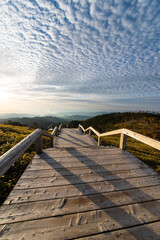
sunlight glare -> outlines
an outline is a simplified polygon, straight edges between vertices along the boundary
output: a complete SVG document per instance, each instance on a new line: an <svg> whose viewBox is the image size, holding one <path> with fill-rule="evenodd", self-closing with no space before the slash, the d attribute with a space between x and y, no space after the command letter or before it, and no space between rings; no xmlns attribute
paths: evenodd
<svg viewBox="0 0 160 240"><path fill-rule="evenodd" d="M11 98L11 93L9 93L6 89L2 88L0 88L0 101L5 101L9 100L10 96Z"/></svg>

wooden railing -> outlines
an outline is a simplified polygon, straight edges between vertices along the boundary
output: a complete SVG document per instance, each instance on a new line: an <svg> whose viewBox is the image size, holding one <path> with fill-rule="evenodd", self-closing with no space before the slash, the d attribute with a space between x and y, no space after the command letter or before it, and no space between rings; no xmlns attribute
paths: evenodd
<svg viewBox="0 0 160 240"><path fill-rule="evenodd" d="M117 135L115 134L120 134L120 146L119 144L120 149L124 150L126 149L127 137L128 136L133 138L154 148L158 150L160 150L160 142L151 138L145 136L127 129L120 129L103 133L100 134L100 133L93 128L91 127L89 127L86 129L85 130L83 126L79 124L79 130L83 131L85 134L88 130L89 131L89 135L91 135L93 131L98 137L98 146L102 145L101 144L101 138L106 136Z"/></svg>
<svg viewBox="0 0 160 240"><path fill-rule="evenodd" d="M58 131L60 134L61 126L62 128L61 124L58 129L57 125L53 130L51 134L50 134L44 130L40 129L37 129L21 141L8 151L0 157L0 178L3 174L7 173L6 172L15 162L33 143L36 143L36 153L38 154L42 152L43 146L42 140L42 136L45 136L50 138L50 147L53 147L53 137L57 135Z"/></svg>

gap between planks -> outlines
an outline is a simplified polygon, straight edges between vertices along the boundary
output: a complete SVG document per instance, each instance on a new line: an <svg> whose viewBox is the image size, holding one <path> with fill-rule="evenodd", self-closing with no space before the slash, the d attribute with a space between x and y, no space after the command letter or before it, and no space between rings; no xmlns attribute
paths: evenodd
<svg viewBox="0 0 160 240"><path fill-rule="evenodd" d="M132 204L146 202L160 200L160 185L158 186L142 188L141 190L137 191L137 189L128 190L116 192L106 193L101 196L101 194L94 195L88 196L90 197L84 196L68 198L65 198L43 201L40 200L36 202L20 203L16 204L4 205L1 208L1 213L0 220L1 224L32 220L36 218L42 218L56 216L73 214L74 213L79 213L91 211L101 209L106 209L121 206L130 205ZM107 200L102 201L104 197Z"/></svg>
<svg viewBox="0 0 160 240"><path fill-rule="evenodd" d="M5 225L7 230L5 234L5 239L11 235L13 240L17 235L22 238L25 232L26 239L31 239L33 232L36 236L38 240L43 232L43 239L67 239L64 236L68 239L73 239L77 237L83 237L87 235L91 235L108 231L123 229L130 227L142 225L146 223L152 223L160 220L160 211L159 204L160 206L160 201L154 201L152 202L147 202L139 204L136 204L113 208L75 214L65 215L57 217L53 217L34 220L22 222L3 225L0 226L0 231L3 231ZM56 235L54 234L56 230Z"/></svg>

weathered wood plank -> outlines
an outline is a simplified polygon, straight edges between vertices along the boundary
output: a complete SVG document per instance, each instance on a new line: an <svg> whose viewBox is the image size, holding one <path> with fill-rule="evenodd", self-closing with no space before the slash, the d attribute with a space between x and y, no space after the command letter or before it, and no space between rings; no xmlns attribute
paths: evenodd
<svg viewBox="0 0 160 240"><path fill-rule="evenodd" d="M123 179L121 180L112 180L108 182L103 181L101 182L92 183L88 184L86 183L71 185L65 185L60 187L58 186L45 188L23 189L15 189L15 187L7 199L4 204L19 203L24 202L35 201L51 199L63 198L67 197L78 196L94 194L109 192L120 191L130 189L159 185L160 181L159 177L155 176L151 176L149 177L144 177L127 179L127 180Z"/></svg>
<svg viewBox="0 0 160 240"><path fill-rule="evenodd" d="M53 177L58 176L56 177L67 176L72 176L73 174L79 177L80 176L83 174L100 174L98 173L106 175L105 171L110 171L114 173L112 174L121 173L125 173L129 175L130 175L130 171L132 176L137 173L138 174L143 174L148 173L148 175L152 175L156 174L155 171L154 171L148 167L145 167L133 169L132 166L133 165L127 164L127 168L125 169L124 170L123 165L119 165L119 167L117 171L117 166L113 165L108 165L107 170L102 170L101 168L95 169L95 171L88 168L73 169L69 169L70 171L69 173L66 169L66 171L61 171L57 172L57 171L53 169L47 170L26 170L21 177L21 179L32 178L32 179L37 178L44 177Z"/></svg>
<svg viewBox="0 0 160 240"><path fill-rule="evenodd" d="M50 177L33 178L27 179L21 178L18 182L15 187L15 189L23 189L28 188L26 189L32 188L47 187L56 186L67 185L72 184L72 185L81 183L85 182L86 183L115 180L121 179L125 179L137 177L155 176L158 174L157 173L153 171L154 172L147 171L149 172L139 169L139 172L138 170L134 171L133 170L126 172L119 173L114 173L109 171L104 173L98 173L100 174L94 173L77 175L73 175L65 177L66 176L62 176L56 177L58 176Z"/></svg>
<svg viewBox="0 0 160 240"><path fill-rule="evenodd" d="M110 155L128 155L132 155L127 151L123 151L119 149L115 148L108 149L108 148L105 149L100 147L99 149L95 148L81 148L75 149L77 148L73 148L65 149L67 148L57 149L58 148L43 150L44 153L48 153L48 155L58 157L60 153L61 157L76 156L82 156L82 154L87 155L85 156L94 155L105 155L103 154ZM42 155L43 157L43 152Z"/></svg>
<svg viewBox="0 0 160 240"><path fill-rule="evenodd" d="M141 164L135 164L131 163L129 164L125 163L127 164L110 165L96 166L97 165L91 167L83 166L85 167L71 167L64 169L64 167L60 168L58 168L58 172L63 175L71 175L70 172L80 174L84 173L88 173L97 172L95 173L102 172L106 172L106 170L110 171L112 169L114 171L119 171L123 170L132 169L146 168L147 167ZM38 166L37 165L37 169L35 166L30 165L26 170L27 171L36 171L34 170L41 171L52 171L53 173L57 171L57 168L54 167L54 168L48 165L46 167ZM69 168L69 172L68 170Z"/></svg>
<svg viewBox="0 0 160 240"><path fill-rule="evenodd" d="M69 159L69 157L67 162L66 159L60 159L58 162L58 159L54 158L46 158L44 159L34 159L30 165L30 166L39 165L39 166L48 164L54 167L54 165L59 164L64 165L62 166L66 167L70 164L74 164L72 165L76 167L79 166L93 166L97 165L101 166L106 165L120 164L139 163L138 159L134 158L127 158L109 159L100 159L94 160L86 158L76 159Z"/></svg>
<svg viewBox="0 0 160 240"><path fill-rule="evenodd" d="M80 147L91 146L95 146L96 144L95 140L91 137L87 135L84 135L84 136L80 134L79 136L78 132L79 133L77 129L62 129L60 136L57 139L56 137L55 146L58 147L66 147L64 148L73 147Z"/></svg>
<svg viewBox="0 0 160 240"><path fill-rule="evenodd" d="M115 231L111 231L100 234L98 234L86 237L78 238L81 240L129 240L136 240L134 239L141 240L151 240L151 239L155 240L159 240L160 238L160 221L152 223L151 223L133 227L128 228L120 230Z"/></svg>
<svg viewBox="0 0 160 240"><path fill-rule="evenodd" d="M88 163L86 167L86 164L78 162L79 163L75 163L77 162L67 163L68 162L61 164L57 162L55 164L54 162L50 163L44 162L45 163L41 165L35 164L30 164L27 169L29 170L33 170L38 169L36 170L47 169L61 169L65 170L65 168L85 168L87 167L95 171L95 173L97 168L101 169L101 171L104 171L104 169L108 169L108 166L114 164L106 164L108 163L101 165L95 163L89 162ZM120 169L127 169L127 166L125 165L132 165L133 169L138 168L144 167L144 165L145 164L136 162L134 163L129 163L124 162L117 164L115 167L115 169L119 169L120 165L123 165L121 166L122 168Z"/></svg>
<svg viewBox="0 0 160 240"><path fill-rule="evenodd" d="M117 229L121 229L129 227L136 226L151 222L160 220L160 201L154 201L152 202L148 202L137 204L128 205L126 206L116 207L109 209L98 210L87 212L62 216L36 220L2 225L0 226L1 238L2 240L7 239L23 239L24 237L27 239L32 239L33 237L37 239L54 239L58 240L67 239L72 239L77 237L81 237L85 236L113 230ZM153 235L157 238L157 233ZM145 228L146 231L150 229ZM4 233L4 238L2 237Z"/></svg>
<svg viewBox="0 0 160 240"><path fill-rule="evenodd" d="M160 199L160 185L158 186L148 187L139 189L127 190L117 192L113 192L101 194L92 195L88 196L83 196L68 198L62 198L54 200L49 200L33 202L17 204L5 205L4 204L1 208L0 223L3 224L36 219L37 218L43 218L62 215L76 213L84 212L98 209L111 208L116 206L120 206L128 204L138 203L147 201L156 200Z"/></svg>
<svg viewBox="0 0 160 240"><path fill-rule="evenodd" d="M136 158L126 151L122 151L115 148L109 148L103 147L98 149L95 145L95 141L90 136L84 135L73 129L62 129L61 135L56 143L58 147L63 145L71 148L63 149L65 148L45 150L40 156L36 156L19 181L0 210L0 238L4 240L9 239L62 239L70 239L100 236L98 239L106 239L102 236L112 236L118 236L113 234L121 230L124 237L126 233L125 228L136 240L138 235L135 231L130 231L134 226L139 227L143 227L143 232L149 234L143 236L152 236L152 239L157 239L157 228L149 228L148 223L160 221L160 180L159 175ZM94 146L85 148L88 143ZM75 146L81 146L77 150Z"/></svg>
<svg viewBox="0 0 160 240"><path fill-rule="evenodd" d="M139 161L139 159L132 155L133 156L121 155L123 156L115 155L106 155L94 156L96 155L90 156L81 156L73 157L75 156L61 157L60 153L59 156L60 157L51 156L47 154L43 154L41 157L41 155L37 156L37 155L35 156L33 161L34 163L36 162L45 161L45 159L53 161L53 159L57 161L58 162L69 162L82 161L86 161L105 162L111 161L112 163L115 159L116 160L120 161L126 159L124 160L132 161L136 160Z"/></svg>

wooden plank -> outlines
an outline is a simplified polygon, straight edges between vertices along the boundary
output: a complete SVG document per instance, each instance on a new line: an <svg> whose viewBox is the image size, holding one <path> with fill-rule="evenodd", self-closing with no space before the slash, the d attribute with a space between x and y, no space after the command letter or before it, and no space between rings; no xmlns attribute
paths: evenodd
<svg viewBox="0 0 160 240"><path fill-rule="evenodd" d="M70 164L78 164L82 165L82 164L87 166L92 165L106 165L115 164L132 163L139 163L139 161L137 158L133 157L131 158L127 157L111 158L112 159L102 157L98 158L90 158L84 157L72 158L68 158L68 160L65 158L53 158L50 157L46 158L34 158L31 164L32 165L39 165L50 164L54 166L54 162L55 164L57 163L65 165L63 166Z"/></svg>
<svg viewBox="0 0 160 240"><path fill-rule="evenodd" d="M79 151L79 149L76 150L78 151L74 151L71 149L67 149L67 151L60 151L53 149L53 151L45 150L43 150L43 153L39 156L40 155L35 155L35 158L44 157L44 158L49 156L50 157L65 158L72 157L76 158L77 157L95 157L104 157L108 158L115 157L133 157L133 155L126 151L116 152L118 151L87 151L89 152L83 151Z"/></svg>
<svg viewBox="0 0 160 240"><path fill-rule="evenodd" d="M138 170L119 173L114 173L109 171L104 173L98 173L100 174L95 173L85 174L82 175L82 174L78 176L73 174L70 176L65 177L61 176L57 177L58 176L50 177L33 178L27 179L21 178L18 182L15 187L15 189L21 189L28 188L26 189L33 188L45 187L58 186L72 184L72 185L82 183L87 183L104 181L108 181L122 179L126 179L136 177L152 176L151 175L155 176L158 174L155 172L149 172L139 169L139 172Z"/></svg>
<svg viewBox="0 0 160 240"><path fill-rule="evenodd" d="M109 165L115 165L107 162L102 165L98 165L100 164L94 162L88 161L87 165L87 167L85 163L77 162L73 162L59 163L55 161L51 162L44 161L44 164L40 165L32 163L29 165L27 169L29 170L33 170L50 169L61 169L65 170L65 168L84 168L88 167L96 171L97 168L100 168L103 172L105 168L107 170ZM127 163L127 161L122 161L121 163L117 163L116 167L118 170L119 165L123 165L125 171L126 167L125 165L132 164L134 170L136 168L140 168L144 166L146 166L142 163L135 162Z"/></svg>
<svg viewBox="0 0 160 240"><path fill-rule="evenodd" d="M65 169L70 169L71 172L73 170L71 169L76 169L78 168L85 169L87 168L96 172L98 171L101 172L105 172L105 168L106 169L108 170L110 165L115 165L113 164L105 164L101 165L88 163L88 166L82 163L66 163L65 166L59 163L60 164L56 163L50 164L45 163L42 165L35 165L33 164L29 165L27 169L30 170L42 170L56 169L54 170L61 169L63 171L67 170ZM120 169L122 170L126 170L128 165L130 169L132 167L133 169L142 168L146 166L141 163L128 163L130 164L124 163L119 163L113 168L116 170Z"/></svg>
<svg viewBox="0 0 160 240"><path fill-rule="evenodd" d="M115 151L88 151L88 152L84 150L82 151L79 150L81 148L66 148L67 151L60 151L59 152L60 148L56 148L56 151L54 148L53 151L49 151L47 148L47 151L43 150L42 156L46 157L46 154L52 157L80 157L84 156L88 157L97 156L128 156L133 156L133 155L126 151L117 152ZM73 149L77 149L77 150L73 150Z"/></svg>
<svg viewBox="0 0 160 240"><path fill-rule="evenodd" d="M90 184L84 183L72 185L65 185L60 187L58 186L45 188L23 189L16 189L14 188L4 204L19 203L24 202L54 199L67 197L78 196L86 195L87 196L91 194L108 193L106 192L120 191L130 189L159 185L160 181L159 177L155 176L152 176L148 177L144 177L127 179L127 180L123 179L119 180L113 180L106 182L105 181L101 182L91 183Z"/></svg>
<svg viewBox="0 0 160 240"><path fill-rule="evenodd" d="M88 140L86 140L86 143L81 143L73 141L75 142L73 143L59 142L55 142L55 144L54 144L56 148L61 148L61 147L65 148L69 148L74 147L75 148L79 147L88 146L88 147L93 146L93 143L88 142Z"/></svg>
<svg viewBox="0 0 160 240"><path fill-rule="evenodd" d="M91 158L93 157L95 159L99 157L103 157L105 159L111 158L118 157L116 158L130 157L132 158L136 156L134 156L130 154L118 154L120 153L115 154L103 153L102 151L102 154L97 152L98 153L93 152L92 154L79 153L79 155L77 151L77 154L68 153L64 154L60 152L55 153L53 152L44 152L44 149L42 153L39 157L39 155L35 155L35 157L36 159L41 158L55 157L56 158L71 158L86 157Z"/></svg>
<svg viewBox="0 0 160 240"><path fill-rule="evenodd" d="M95 146L96 144L95 140L91 137L87 135L84 136L71 133L73 134L71 136L70 131L70 130L64 132L64 130L63 130L59 137L56 139L55 144L56 147L82 147L91 146Z"/></svg>
<svg viewBox="0 0 160 240"><path fill-rule="evenodd" d="M58 156L59 153L63 154L65 157L73 155L74 156L80 155L80 157L82 153L83 154L87 156L89 155L93 155L98 153L98 155L109 154L107 155L114 154L120 154L122 155L127 154L131 154L127 151L122 151L121 149L115 148L102 148L101 150L101 146L99 149L90 147L92 148L69 148L71 149L62 148L56 149L58 148L50 149L43 150L44 154L45 152L49 154L57 154L54 156ZM67 154L69 155L66 155Z"/></svg>
<svg viewBox="0 0 160 240"><path fill-rule="evenodd" d="M62 216L43 219L39 219L30 221L15 223L3 225L0 226L1 238L2 240L7 239L24 239L24 235L26 239L32 239L33 237L37 239L54 239L58 240L67 239L71 239L79 237L83 237L87 235L91 235L101 233L108 231L127 228L144 224L160 220L160 201L154 201L152 202L148 202L137 204L133 204L125 206L111 208L109 209L98 210L87 212L75 214L65 215ZM145 231L149 230L145 228ZM154 236L157 237L156 233Z"/></svg>
<svg viewBox="0 0 160 240"><path fill-rule="evenodd" d="M52 159L57 161L58 162L73 162L77 161L77 160L82 162L83 161L93 161L97 162L99 161L108 162L112 163L114 160L117 161L119 160L120 161L124 159L125 160L132 161L137 160L135 161L140 161L139 159L132 155L133 156L127 156L119 155L121 156L116 155L106 156L105 155L89 156L71 156L66 157L59 155L59 157L57 156L51 155L53 156L46 154L48 155L45 155L41 156L41 153L39 157L36 156L34 159L34 161L38 163L39 160L44 160L45 162L45 159L50 160Z"/></svg>
<svg viewBox="0 0 160 240"><path fill-rule="evenodd" d="M138 189L128 190L116 192L104 193L103 195L99 194L87 196L83 196L68 198L62 198L54 200L48 200L42 201L17 204L5 205L1 206L0 224L12 223L16 222L32 220L38 218L43 218L68 214L84 212L94 210L107 208L111 208L116 206L120 206L128 204L138 203L147 201L156 200L160 199L160 185L158 186L149 187Z"/></svg>
<svg viewBox="0 0 160 240"><path fill-rule="evenodd" d="M113 172L113 174L120 173L126 173L126 174L134 176L134 174L148 173L148 175L153 175L157 173L148 167L145 167L133 169L132 166L133 165L127 164L127 167L124 171L123 165L119 165L118 171L115 171L117 170L117 166L113 165L110 165L108 166L106 171L104 169L104 171L99 168L97 169L95 169L95 171L88 168L84 169L85 168L76 169L72 169L72 171L68 172L67 170L65 171L61 171L57 172L57 171L53 169L47 170L26 170L21 177L21 179L32 178L32 179L37 178L44 177L42 178L49 177L53 177L58 176L56 177L67 176L72 176L73 174L79 177L80 176L83 174L92 174L96 173L98 174L102 174L106 175L105 171L106 172L107 170ZM116 167L116 170L115 169Z"/></svg>
<svg viewBox="0 0 160 240"><path fill-rule="evenodd" d="M81 240L125 240L123 239L130 240L136 240L134 239L143 240L151 240L151 239L155 240L159 240L160 238L160 221L152 223L151 223L133 227L128 228L120 230L113 231L109 231L101 234L92 235L87 237L79 238Z"/></svg>

